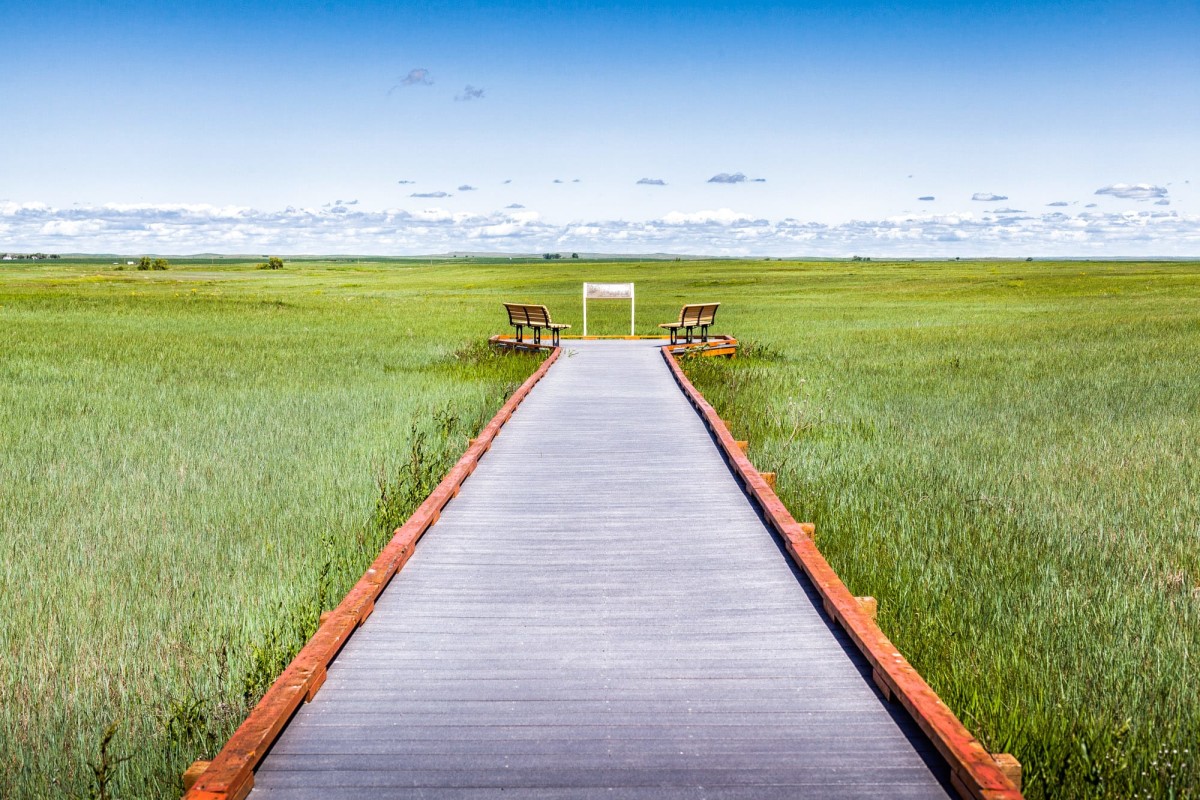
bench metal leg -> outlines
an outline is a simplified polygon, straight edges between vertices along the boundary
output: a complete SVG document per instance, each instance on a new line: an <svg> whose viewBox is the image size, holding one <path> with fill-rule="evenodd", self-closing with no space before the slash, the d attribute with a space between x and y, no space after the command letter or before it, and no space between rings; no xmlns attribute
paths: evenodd
<svg viewBox="0 0 1200 800"><path fill-rule="evenodd" d="M674 345L678 343L678 330L675 328L669 328L669 334L670 344Z"/></svg>
<svg viewBox="0 0 1200 800"><path fill-rule="evenodd" d="M519 325L515 326L516 333L515 337L517 342L521 342L523 335L523 326Z"/></svg>
<svg viewBox="0 0 1200 800"><path fill-rule="evenodd" d="M690 326L686 328L686 342L690 344L693 340L693 328Z"/></svg>
<svg viewBox="0 0 1200 800"><path fill-rule="evenodd" d="M560 345L560 331L557 329L552 329L552 344L556 347Z"/></svg>
<svg viewBox="0 0 1200 800"><path fill-rule="evenodd" d="M541 343L541 327L533 327L534 334L534 338L533 340L536 345Z"/></svg>
<svg viewBox="0 0 1200 800"><path fill-rule="evenodd" d="M701 326L701 341L706 343L708 340L708 325L704 326Z"/></svg>

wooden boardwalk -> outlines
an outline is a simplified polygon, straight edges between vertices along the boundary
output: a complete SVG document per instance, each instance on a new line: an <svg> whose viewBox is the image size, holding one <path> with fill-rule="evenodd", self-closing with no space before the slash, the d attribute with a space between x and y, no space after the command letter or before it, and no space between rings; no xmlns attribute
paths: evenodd
<svg viewBox="0 0 1200 800"><path fill-rule="evenodd" d="M881 698L859 653L819 610L821 603L747 500L701 421L672 378L654 341L567 341L561 358L505 425L492 448L338 657L316 699L300 708L257 771L252 798L458 797L603 798L946 797L946 768L906 716Z"/></svg>

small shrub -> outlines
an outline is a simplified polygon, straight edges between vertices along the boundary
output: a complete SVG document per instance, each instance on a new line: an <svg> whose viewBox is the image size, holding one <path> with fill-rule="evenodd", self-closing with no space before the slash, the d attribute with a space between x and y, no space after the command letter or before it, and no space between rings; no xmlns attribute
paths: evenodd
<svg viewBox="0 0 1200 800"><path fill-rule="evenodd" d="M163 258L153 259L152 266L152 270L167 270L169 267L169 261Z"/></svg>
<svg viewBox="0 0 1200 800"><path fill-rule="evenodd" d="M751 339L741 340L738 354L738 358L756 359L762 361L781 361L786 359L784 352L771 344Z"/></svg>
<svg viewBox="0 0 1200 800"><path fill-rule="evenodd" d="M190 696L169 699L168 704L165 731L169 742L176 747L187 747L199 741L202 745L210 745L209 724L205 700Z"/></svg>
<svg viewBox="0 0 1200 800"><path fill-rule="evenodd" d="M153 263L152 259L144 255L139 261L137 267L138 271L147 271L152 269Z"/></svg>
<svg viewBox="0 0 1200 800"><path fill-rule="evenodd" d="M266 263L259 264L258 269L278 270L283 268L284 264L283 260L279 257L271 256Z"/></svg>
<svg viewBox="0 0 1200 800"><path fill-rule="evenodd" d="M110 800L113 796L113 784L115 783L116 773L121 764L131 759L133 755L115 756L109 751L118 730L119 723L115 721L106 728L100 743L99 759L94 762L89 761L88 765L93 774L93 781L89 791L89 799L94 800Z"/></svg>

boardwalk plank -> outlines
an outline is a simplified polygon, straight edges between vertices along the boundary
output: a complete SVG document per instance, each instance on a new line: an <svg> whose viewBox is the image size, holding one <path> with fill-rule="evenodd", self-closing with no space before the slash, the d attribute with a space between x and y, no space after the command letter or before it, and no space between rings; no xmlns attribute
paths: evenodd
<svg viewBox="0 0 1200 800"><path fill-rule="evenodd" d="M903 784L887 781L872 785L863 781L852 785L808 784L796 782L785 784L748 786L616 787L599 791L595 788L531 787L516 791L510 788L425 788L414 790L406 788L372 789L370 797L386 799L419 797L430 800L501 800L518 796L527 800L589 800L601 795L607 800L793 800L798 797L818 797L824 800L849 800L866 796L886 797L890 800L921 800L938 791L926 783ZM291 787L284 789L259 786L252 795L259 800L362 800L362 789L355 787Z"/></svg>
<svg viewBox="0 0 1200 800"><path fill-rule="evenodd" d="M436 787L515 788L538 787L580 788L591 787L601 789L616 786L666 787L682 785L717 786L759 786L786 783L821 785L852 785L865 781L878 785L885 782L906 783L932 782L927 770L909 765L881 765L859 763L850 767L828 766L822 763L804 768L794 764L780 768L718 769L701 767L673 768L656 765L643 769L613 766L589 769L551 767L547 768L507 769L490 759L490 765L479 763L464 769L428 770L408 769L395 765L372 769L360 763L364 757L357 756L352 759L340 758L341 768L325 767L312 770L259 771L270 778L270 786L282 788L291 786L314 787L404 788Z"/></svg>

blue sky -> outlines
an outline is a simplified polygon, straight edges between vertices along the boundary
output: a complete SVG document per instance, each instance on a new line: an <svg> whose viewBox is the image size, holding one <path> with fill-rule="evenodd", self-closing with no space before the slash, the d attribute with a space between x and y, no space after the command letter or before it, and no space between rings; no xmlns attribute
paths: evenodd
<svg viewBox="0 0 1200 800"><path fill-rule="evenodd" d="M0 130L0 248L73 251L422 253L448 250L644 252L650 250L776 255L965 254L1200 255L1200 6L1194 2L926 3L421 3L262 3L0 3L0 27L8 32L0 92L9 119Z"/></svg>

